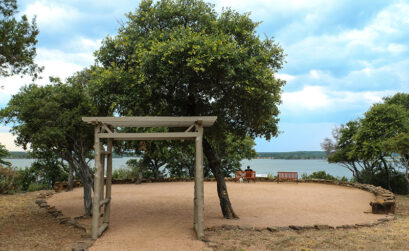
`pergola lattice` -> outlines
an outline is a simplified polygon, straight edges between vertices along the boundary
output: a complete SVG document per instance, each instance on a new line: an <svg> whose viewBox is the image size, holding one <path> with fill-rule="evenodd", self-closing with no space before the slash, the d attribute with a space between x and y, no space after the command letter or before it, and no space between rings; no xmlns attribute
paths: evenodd
<svg viewBox="0 0 409 251"><path fill-rule="evenodd" d="M95 167L92 224L92 238L97 239L108 228L110 220L111 187L112 181L112 146L113 140L195 140L195 147L196 151L195 158L195 173L194 196L194 226L198 239L204 238L204 196L203 173L203 149L202 145L203 131L203 127L211 127L218 117L212 116L194 116L192 117L82 117L83 121L95 125L95 142L94 146L95 154ZM122 128L127 127L183 127L188 128L183 132L145 133L119 133L115 131L118 127ZM106 182L104 182L105 162L105 156L107 156L107 169ZM102 225L99 224L101 208L104 207L104 211ZM104 148L102 139L107 139L107 149ZM106 184L104 195L104 183Z"/></svg>

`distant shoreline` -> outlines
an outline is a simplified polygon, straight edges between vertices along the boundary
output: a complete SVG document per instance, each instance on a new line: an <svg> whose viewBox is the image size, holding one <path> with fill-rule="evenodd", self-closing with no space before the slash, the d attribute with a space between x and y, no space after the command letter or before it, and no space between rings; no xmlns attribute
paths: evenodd
<svg viewBox="0 0 409 251"><path fill-rule="evenodd" d="M301 159L299 160L318 159L326 159L326 156L324 151L296 151L292 152L257 152L257 156L253 159L283 159L294 160ZM29 152L17 151L10 151L10 154L6 157L3 159L32 159L32 157ZM134 157L136 156L124 155L116 155L114 154L114 158L130 157Z"/></svg>

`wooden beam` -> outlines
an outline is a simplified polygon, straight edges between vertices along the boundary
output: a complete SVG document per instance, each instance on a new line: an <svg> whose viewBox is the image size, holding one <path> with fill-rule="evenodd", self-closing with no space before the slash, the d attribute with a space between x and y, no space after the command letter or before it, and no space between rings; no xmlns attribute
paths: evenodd
<svg viewBox="0 0 409 251"><path fill-rule="evenodd" d="M95 128L94 150L95 152L94 158L95 162L94 188L93 199L93 206L92 227L92 237L93 239L97 239L99 235L98 233L98 229L100 213L100 204L99 206L100 198L100 190L101 186L100 185L101 181L100 172L101 167L100 156L100 140L98 136L98 134L100 131L100 127L98 124Z"/></svg>
<svg viewBox="0 0 409 251"><path fill-rule="evenodd" d="M98 136L100 138L110 138L114 140L190 140L188 139L193 140L197 137L198 133L196 132L170 132L166 133L99 133Z"/></svg>
<svg viewBox="0 0 409 251"><path fill-rule="evenodd" d="M200 123L197 123L196 128L198 135L195 140L195 148L196 153L195 160L195 183L194 218L195 216L194 222L194 226L198 239L201 240L204 238L204 186L203 182L204 178L203 169L203 146L202 142L203 136L203 128Z"/></svg>
<svg viewBox="0 0 409 251"><path fill-rule="evenodd" d="M217 118L216 116L201 116L179 117L153 116L148 116L144 117L82 117L83 121L88 123L95 124L100 123L113 126L124 127L188 127L194 123L198 120L203 120L203 127L208 127L213 125Z"/></svg>
<svg viewBox="0 0 409 251"><path fill-rule="evenodd" d="M109 203L104 207L104 217L103 222L105 223L109 223L110 221L110 216L111 194L112 174L112 154L110 155L108 155L107 166L107 170L106 189L106 199L109 199ZM107 151L112 152L112 147L113 143L112 139L108 139L107 150Z"/></svg>

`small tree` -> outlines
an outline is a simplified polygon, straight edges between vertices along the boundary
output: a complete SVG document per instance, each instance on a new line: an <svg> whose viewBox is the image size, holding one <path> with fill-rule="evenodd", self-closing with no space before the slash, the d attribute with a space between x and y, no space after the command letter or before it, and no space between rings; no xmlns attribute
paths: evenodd
<svg viewBox="0 0 409 251"><path fill-rule="evenodd" d="M9 151L5 148L5 146L0 143L0 165L7 166L11 166L11 163L7 161L3 160L3 158L7 157L9 155Z"/></svg>
<svg viewBox="0 0 409 251"><path fill-rule="evenodd" d="M409 133L402 133L398 135L383 142L383 146L386 152L394 152L400 154L400 157L405 167L405 177L407 184L407 192L409 195L409 179L408 175L409 167Z"/></svg>
<svg viewBox="0 0 409 251"><path fill-rule="evenodd" d="M26 148L29 146L34 153L48 153L49 156L55 155L67 161L71 168L75 168L79 175L83 184L84 190L84 199L85 215L91 215L92 204L91 193L93 181L93 175L88 165L87 161L93 148L93 126L82 122L82 116L96 116L96 111L95 107L85 92L83 84L84 73L80 73L68 79L68 84L63 84L57 79L52 79L54 85L43 86L31 85L22 88L19 93L13 96L6 107L0 111L3 122L8 123L13 123L11 131L17 135L16 143Z"/></svg>

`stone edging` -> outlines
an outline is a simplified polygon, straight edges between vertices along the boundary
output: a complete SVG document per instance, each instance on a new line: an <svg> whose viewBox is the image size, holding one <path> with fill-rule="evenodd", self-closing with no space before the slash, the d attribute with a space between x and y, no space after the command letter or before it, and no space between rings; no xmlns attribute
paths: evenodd
<svg viewBox="0 0 409 251"><path fill-rule="evenodd" d="M57 210L54 206L49 206L46 200L48 198L56 193L53 191L47 191L45 192L40 192L35 202L40 208L44 208L47 212L58 220L60 224L63 224L69 226L73 226L80 229L84 230L85 234L82 235L81 240L77 242L72 245L72 251L82 251L86 250L93 245L94 241L93 239L89 238L90 229L84 225L78 222L78 218L64 217L61 210Z"/></svg>

